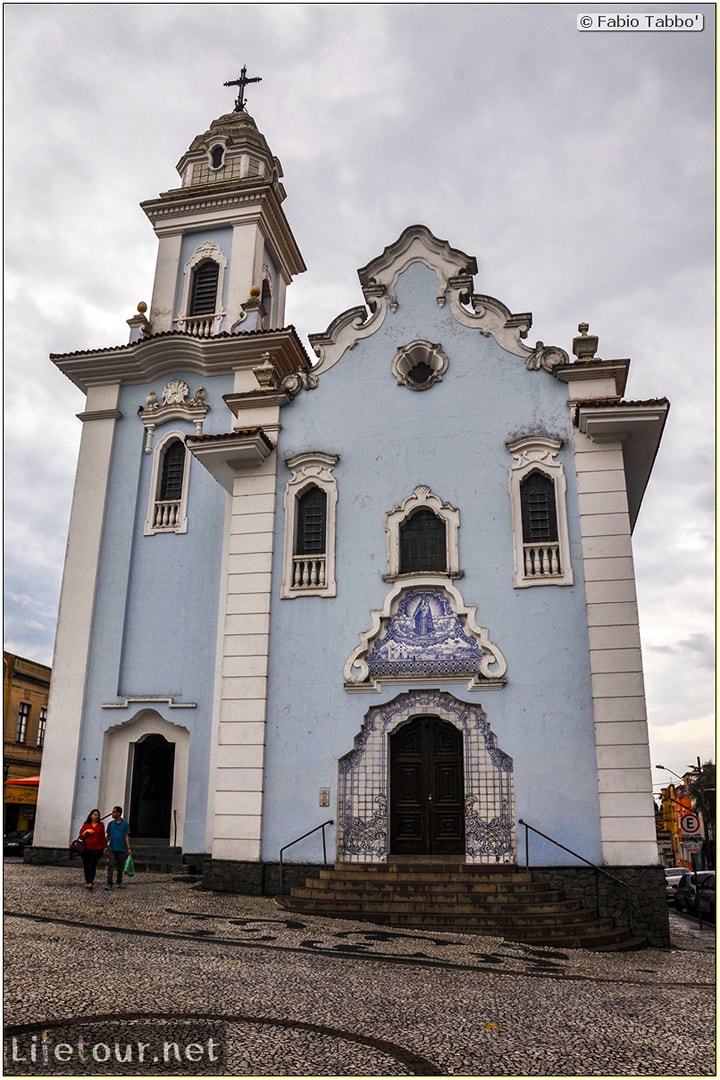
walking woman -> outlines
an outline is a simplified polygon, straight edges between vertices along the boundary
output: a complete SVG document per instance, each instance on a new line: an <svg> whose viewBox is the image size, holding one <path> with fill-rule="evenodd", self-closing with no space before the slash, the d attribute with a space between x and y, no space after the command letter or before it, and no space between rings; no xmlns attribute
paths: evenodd
<svg viewBox="0 0 720 1080"><path fill-rule="evenodd" d="M95 808L90 813L80 830L79 836L85 843L85 848L81 855L84 871L86 889L92 889L95 879L98 862L107 845L107 840L104 826L100 818L100 810Z"/></svg>

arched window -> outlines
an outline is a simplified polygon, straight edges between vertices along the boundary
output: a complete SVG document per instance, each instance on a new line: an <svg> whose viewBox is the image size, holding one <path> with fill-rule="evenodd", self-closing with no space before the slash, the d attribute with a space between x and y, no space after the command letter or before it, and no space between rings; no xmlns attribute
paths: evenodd
<svg viewBox="0 0 720 1080"><path fill-rule="evenodd" d="M218 287L219 269L218 263L213 260L207 260L200 263L195 269L193 274L189 316L196 316L212 314L216 311L216 304Z"/></svg>
<svg viewBox="0 0 720 1080"><path fill-rule="evenodd" d="M327 498L325 491L312 484L299 498L297 506L295 556L324 555L326 547L326 532Z"/></svg>
<svg viewBox="0 0 720 1080"><path fill-rule="evenodd" d="M209 238L198 245L193 254L183 266L182 298L177 323L180 330L198 338L206 338L220 333L225 315L222 305L223 299L224 276L227 268L227 258L219 246Z"/></svg>
<svg viewBox="0 0 720 1080"><path fill-rule="evenodd" d="M554 483L550 476L537 470L532 472L522 480L520 485L523 538L524 544L544 541L555 542L558 538Z"/></svg>
<svg viewBox="0 0 720 1080"><path fill-rule="evenodd" d="M428 508L420 508L414 512L400 524L399 530L400 548L400 561L399 570L401 574L435 572L447 573L446 530L446 523Z"/></svg>
<svg viewBox="0 0 720 1080"><path fill-rule="evenodd" d="M505 445L516 461L510 468L509 485L511 505L514 559L514 588L523 588L539 585L573 585L573 575L570 554L566 505L566 482L562 465L556 458L562 446L562 440L542 435L528 435Z"/></svg>
<svg viewBox="0 0 720 1080"><path fill-rule="evenodd" d="M223 165L224 157L224 147L221 145L214 145L211 150L210 153L212 168L218 169Z"/></svg>
<svg viewBox="0 0 720 1080"><path fill-rule="evenodd" d="M176 434L171 434L155 447L151 479L148 512L144 531L146 535L154 535L160 532L187 533L187 509L189 456L184 440Z"/></svg>
<svg viewBox="0 0 720 1080"><path fill-rule="evenodd" d="M163 454L159 496L160 500L180 500L182 493L185 457L185 447L179 439L173 439Z"/></svg>
<svg viewBox="0 0 720 1080"><path fill-rule="evenodd" d="M387 543L387 572L383 578L389 581L396 580L399 576L439 574L449 577L461 576L459 565L459 531L460 517L458 509L444 502L425 485L416 485L411 495L385 515L385 527Z"/></svg>
<svg viewBox="0 0 720 1080"><path fill-rule="evenodd" d="M335 569L335 518L338 495L337 482L331 471L338 461L338 456L317 452L298 454L286 462L292 474L285 491L285 523L284 566L281 595L285 600L304 595L331 597L336 595Z"/></svg>

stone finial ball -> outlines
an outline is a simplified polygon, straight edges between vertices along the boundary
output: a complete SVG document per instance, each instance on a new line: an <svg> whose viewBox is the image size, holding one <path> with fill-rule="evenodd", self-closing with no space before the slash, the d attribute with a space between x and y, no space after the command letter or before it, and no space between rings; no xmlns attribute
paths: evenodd
<svg viewBox="0 0 720 1080"><path fill-rule="evenodd" d="M143 315L147 310L147 304L142 301L137 304L137 311Z"/></svg>

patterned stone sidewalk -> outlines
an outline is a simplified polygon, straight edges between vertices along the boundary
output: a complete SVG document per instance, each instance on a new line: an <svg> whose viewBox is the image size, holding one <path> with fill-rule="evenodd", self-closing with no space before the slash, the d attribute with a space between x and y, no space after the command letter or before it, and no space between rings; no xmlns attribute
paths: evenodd
<svg viewBox="0 0 720 1080"><path fill-rule="evenodd" d="M715 1075L714 932L672 914L673 949L622 953L597 953L520 945L491 937L400 930L336 920L289 916L270 899L209 893L182 879L142 873L120 891L83 890L81 869L31 866L5 860L5 1075L163 1075L332 1076L434 1075L477 1076ZM691 1022L678 1024L678 1001Z"/></svg>

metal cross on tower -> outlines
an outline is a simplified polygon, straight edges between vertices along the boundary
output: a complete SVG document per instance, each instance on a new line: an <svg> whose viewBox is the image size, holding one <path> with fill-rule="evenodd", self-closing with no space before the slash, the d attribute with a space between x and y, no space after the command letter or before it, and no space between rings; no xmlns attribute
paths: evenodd
<svg viewBox="0 0 720 1080"><path fill-rule="evenodd" d="M247 77L246 72L246 66L243 66L239 79L226 82L223 85L227 87L235 86L239 87L239 94L236 100L234 111L241 112L245 110L245 98L244 94L246 85L262 81L260 77Z"/></svg>

